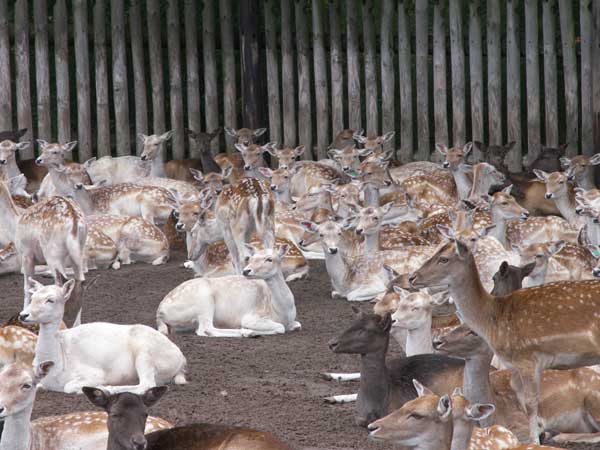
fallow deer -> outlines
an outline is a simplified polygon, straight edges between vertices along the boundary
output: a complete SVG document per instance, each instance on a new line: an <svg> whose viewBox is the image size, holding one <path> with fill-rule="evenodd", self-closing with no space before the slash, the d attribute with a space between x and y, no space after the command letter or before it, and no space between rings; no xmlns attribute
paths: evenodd
<svg viewBox="0 0 600 450"><path fill-rule="evenodd" d="M453 177L455 182L458 196L459 199L467 199L472 187L472 178L471 174L460 169L461 164L466 163L468 156L472 149L474 143L470 142L465 144L462 148L458 147L450 148L442 144L436 144L436 150L445 157L442 165L444 168L449 170Z"/></svg>
<svg viewBox="0 0 600 450"><path fill-rule="evenodd" d="M199 156L199 160L194 158L179 160L170 160L164 164L164 170L167 177L173 179L185 181L193 183L194 179L190 170L203 170L206 174L213 173L219 173L221 169L212 156L210 146L211 142L221 134L223 128L218 128L210 132L197 132L189 129L185 129L186 135L195 142L195 149Z"/></svg>
<svg viewBox="0 0 600 450"><path fill-rule="evenodd" d="M255 144L251 144L247 146L243 144L236 143L235 148L241 153L244 163L244 176L262 179L262 175L259 169L265 165L263 154L275 145L274 143L268 143L262 146Z"/></svg>
<svg viewBox="0 0 600 450"><path fill-rule="evenodd" d="M421 176L430 174L441 170L442 166L437 163L426 161L413 161L415 162L410 162L398 167L391 167L389 171L392 179L395 183L400 184L406 179L413 176Z"/></svg>
<svg viewBox="0 0 600 450"><path fill-rule="evenodd" d="M439 170L428 174L409 177L400 183L400 188L404 193L410 197L412 206L424 212L426 216L441 212L453 207L456 203L456 188L453 180L451 174Z"/></svg>
<svg viewBox="0 0 600 450"><path fill-rule="evenodd" d="M313 161L298 161L291 170L292 177L290 187L292 197L300 197L305 194L311 189L316 188L322 185L335 183L344 184L351 181L347 175L333 167L329 166Z"/></svg>
<svg viewBox="0 0 600 450"><path fill-rule="evenodd" d="M86 411L54 416L42 417L32 421L31 417L36 394L36 389L55 364L51 361L45 361L33 366L20 362L15 362L3 368L0 372L0 416L5 423L0 440L0 448L4 450L55 450L84 448L88 450L106 450L109 441L108 418L105 412ZM159 418L149 417L145 424L144 432L148 433L172 427L170 423Z"/></svg>
<svg viewBox="0 0 600 450"><path fill-rule="evenodd" d="M545 183L546 189L545 197L553 201L563 217L574 227L578 229L584 225L584 221L576 212L577 205L576 194L572 185L568 182L568 178L566 174L562 172L554 172L550 174L540 170L533 170L539 180Z"/></svg>
<svg viewBox="0 0 600 450"><path fill-rule="evenodd" d="M226 166L223 170L216 172L204 173L199 170L194 169L190 167L190 172L192 175L193 180L197 181L203 189L208 188L216 194L220 194L226 184L227 179L229 178L233 170L232 166Z"/></svg>
<svg viewBox="0 0 600 450"><path fill-rule="evenodd" d="M23 172L27 180L27 189L29 193L36 192L47 172L46 168L39 166L35 163L35 159L21 159L17 162L15 154L18 150L23 150L29 146L28 142L19 143L19 139L27 132L27 129L21 129L21 130L9 132L0 132L0 166L6 168L7 176L12 177L17 176Z"/></svg>
<svg viewBox="0 0 600 450"><path fill-rule="evenodd" d="M203 424L193 424L150 432L145 430L148 408L155 404L166 392L166 387L159 387L151 389L139 396L131 393L111 394L99 388L85 387L84 392L88 399L96 406L105 410L108 416L107 426L109 431L108 444L103 450L128 450L134 449L163 450L236 450L240 449L255 450L290 450L289 447L270 434L250 429L223 425Z"/></svg>
<svg viewBox="0 0 600 450"><path fill-rule="evenodd" d="M343 148L354 145L355 143L354 137L357 133L361 135L363 134L363 130L344 129L335 135L333 142L329 145L328 149L335 148Z"/></svg>
<svg viewBox="0 0 600 450"><path fill-rule="evenodd" d="M351 174L355 173L358 168L360 161L359 157L361 152L353 146L349 146L341 149L335 149L333 148L328 150L328 156L335 162L338 169L347 174Z"/></svg>
<svg viewBox="0 0 600 450"><path fill-rule="evenodd" d="M523 280L530 275L536 264L532 263L526 264L522 266L513 266L504 261L503 261L493 278L494 283L494 287L490 293L495 296L502 296L507 295L514 291L522 288Z"/></svg>
<svg viewBox="0 0 600 450"><path fill-rule="evenodd" d="M383 153L383 146L388 142L394 137L395 133L394 131L390 131L380 136L372 135L364 136L364 130L361 129L354 133L353 137L355 141L362 145L362 150L361 155L372 154L379 154Z"/></svg>
<svg viewBox="0 0 600 450"><path fill-rule="evenodd" d="M103 385L114 391L142 392L151 387L168 383L172 381L176 384L186 384L185 373L186 360L177 346L160 333L144 325L121 325L99 322L80 325L66 330L59 330L66 303L70 299L75 283L71 279L62 286L53 285L45 286L33 280L33 293L31 303L20 313L20 320L26 323L39 323L40 328L34 365L42 361L52 360L55 364L45 379L43 384L46 389L68 393L80 393L83 386L91 385ZM98 347L99 342L105 343L105 347ZM122 348L128 348L129 352L123 352Z"/></svg>
<svg viewBox="0 0 600 450"><path fill-rule="evenodd" d="M491 188L498 186L502 186L506 179L505 175L496 169L493 165L484 162L472 165L472 187L468 197L470 199L476 199L483 195L488 195Z"/></svg>
<svg viewBox="0 0 600 450"><path fill-rule="evenodd" d="M167 141L174 135L172 130L159 135L146 135L141 133L137 136L142 142L142 152L139 158L143 161L151 161L151 170L149 175L155 177L166 177L164 162L165 158L163 151Z"/></svg>
<svg viewBox="0 0 600 450"><path fill-rule="evenodd" d="M270 154L277 159L279 169L287 170L291 170L295 163L297 159L303 155L305 151L305 145L298 146L294 148L289 147L285 147L281 149L278 149L273 145L267 149Z"/></svg>
<svg viewBox="0 0 600 450"><path fill-rule="evenodd" d="M296 321L296 311L293 294L285 282L281 269L281 261L288 249L285 245L278 250L269 249L257 251L246 259L242 277L238 275L215 278L197 278L183 283L170 292L161 302L157 311L157 326L160 332L168 334L170 328L177 330L185 330L194 329L199 336L226 337L249 337L259 335L279 334L300 329L300 323Z"/></svg>
<svg viewBox="0 0 600 450"><path fill-rule="evenodd" d="M237 143L246 146L253 144L255 144L257 139L264 134L268 130L265 128L251 129L245 128L241 128L236 130L229 127L223 127L226 133L235 138Z"/></svg>
<svg viewBox="0 0 600 450"><path fill-rule="evenodd" d="M27 329L20 326L12 325L2 325L0 328L0 368L15 362L19 362L31 367L35 355L35 348L37 341L37 335Z"/></svg>
<svg viewBox="0 0 600 450"><path fill-rule="evenodd" d="M498 298L487 293L481 284L473 256L467 247L459 241L451 241L442 247L419 269L410 276L409 280L415 288L446 285L465 324L485 339L502 362L514 371L513 381L527 411L529 419L530 440L538 443L538 403L542 370L555 367L565 368L596 364L600 361L599 332L596 328L596 320L600 303L600 283L595 281L563 282L517 291L507 296ZM556 333L555 323L561 323L560 333Z"/></svg>
<svg viewBox="0 0 600 450"><path fill-rule="evenodd" d="M480 151L483 156L484 161L494 166L503 173L508 173L508 168L505 162L506 157L516 144L516 142L512 141L504 145L486 145L479 141L474 141L473 144L476 149Z"/></svg>
<svg viewBox="0 0 600 450"><path fill-rule="evenodd" d="M235 184L225 187L215 202L215 216L223 231L224 240L231 255L233 263L237 273L241 273L241 263L246 251L244 245L248 243L254 232L258 239L264 244L265 248L272 248L274 244L274 201L271 192L261 181L251 178L244 178Z"/></svg>
<svg viewBox="0 0 600 450"><path fill-rule="evenodd" d="M565 170L568 180L576 184L580 188L587 190L596 189L595 174L595 168L600 162L600 154L596 154L592 156L580 155L575 156L572 158L564 157L560 158L560 162Z"/></svg>

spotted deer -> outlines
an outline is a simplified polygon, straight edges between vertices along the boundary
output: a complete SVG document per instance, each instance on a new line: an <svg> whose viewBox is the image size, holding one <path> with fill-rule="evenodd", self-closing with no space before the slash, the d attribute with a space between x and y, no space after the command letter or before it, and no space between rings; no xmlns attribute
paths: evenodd
<svg viewBox="0 0 600 450"><path fill-rule="evenodd" d="M204 174L202 171L190 168L190 173L192 174L192 178L199 183L202 189L208 188L216 194L220 194L226 184L227 181L231 175L233 168L232 166L228 166L219 172L212 172Z"/></svg>
<svg viewBox="0 0 600 450"><path fill-rule="evenodd" d="M35 365L43 361L53 361L54 365L44 380L43 385L46 389L68 393L80 393L83 386L94 385L104 386L113 391L143 392L148 388L169 383L186 384L185 375L186 360L177 346L160 333L144 325L119 325L101 322L90 323L59 331L66 304L71 298L76 283L71 279L62 286L53 285L45 286L32 279L32 301L20 314L20 320L25 323L39 323L40 328L36 350ZM120 351L127 347L128 352Z"/></svg>
<svg viewBox="0 0 600 450"><path fill-rule="evenodd" d="M272 248L274 244L274 201L271 192L261 181L251 178L244 178L238 182L225 187L216 200L214 208L215 216L223 231L224 240L231 255L233 263L237 273L241 273L242 261L246 254L245 244L247 244L254 232L266 248Z"/></svg>
<svg viewBox="0 0 600 450"><path fill-rule="evenodd" d="M288 170L292 169L296 162L297 158L299 158L303 155L305 151L305 145L298 146L294 148L289 147L285 147L281 149L277 149L275 145L271 145L267 150L271 155L277 159L279 169Z"/></svg>
<svg viewBox="0 0 600 450"><path fill-rule="evenodd" d="M544 182L546 186L546 198L554 201L562 216L574 227L578 229L584 225L584 221L576 212L577 205L576 196L573 186L569 183L566 173L560 172L554 172L549 174L540 170L533 170L540 181Z"/></svg>
<svg viewBox="0 0 600 450"><path fill-rule="evenodd" d="M462 148L458 147L450 148L442 144L436 144L436 150L445 157L442 165L444 168L449 170L454 179L459 199L464 199L468 197L472 187L472 176L471 174L460 169L461 164L466 163L468 156L471 151L473 146L472 142L468 142Z"/></svg>
<svg viewBox="0 0 600 450"><path fill-rule="evenodd" d="M33 367L22 362L14 362L0 370L0 415L5 423L0 442L0 448L4 450L54 450L82 448L93 450L107 450L109 432L107 425L108 416L105 412L86 411L54 416L42 417L31 421L37 388L54 366L53 361L43 361ZM145 425L145 433L170 428L172 424L160 418L149 417Z"/></svg>
<svg viewBox="0 0 600 450"><path fill-rule="evenodd" d="M400 184L406 179L413 176L421 176L430 174L438 171L442 169L441 165L437 163L426 161L416 161L414 162L409 162L397 167L391 167L389 171L392 179L395 183Z"/></svg>
<svg viewBox="0 0 600 450"><path fill-rule="evenodd" d="M472 173L472 187L467 198L472 199L480 198L480 196L489 194L490 189L494 187L503 185L506 179L505 175L496 169L493 165L484 162L473 165L471 169Z"/></svg>
<svg viewBox="0 0 600 450"><path fill-rule="evenodd" d="M71 190L70 185L73 183L79 183L83 185L92 185L91 180L86 170L83 165L76 163L72 163L67 165L52 165L48 167L48 173L43 180L38 191L34 194L33 199L36 201L58 195L67 196L71 196Z"/></svg>
<svg viewBox="0 0 600 450"><path fill-rule="evenodd" d="M244 175L247 177L252 177L261 179L263 178L259 168L265 165L263 153L268 151L275 143L268 143L262 146L255 144L251 144L247 146L243 144L236 143L235 148L241 153L244 163Z"/></svg>
<svg viewBox="0 0 600 450"><path fill-rule="evenodd" d="M341 149L328 149L328 155L336 164L338 169L345 173L349 174L353 173L357 170L360 163L360 151L353 146L348 146Z"/></svg>
<svg viewBox="0 0 600 450"><path fill-rule="evenodd" d="M517 291L507 296L498 298L487 293L481 284L473 255L461 241L451 241L443 246L420 268L410 276L409 281L416 288L445 285L449 287L449 292L464 323L483 338L502 362L514 371L513 382L522 404L526 407L529 420L529 437L532 442L538 442L538 404L542 369L555 367L568 368L597 364L600 360L599 331L596 326L596 316L600 317L600 283L596 281L561 282ZM560 332L556 331L555 323L561 323Z"/></svg>
<svg viewBox="0 0 600 450"><path fill-rule="evenodd" d="M291 195L297 198L306 194L309 190L320 187L321 185L338 183L342 185L351 181L348 175L331 166L312 161L299 161L293 167L290 173L292 176L290 187Z"/></svg>
<svg viewBox="0 0 600 450"><path fill-rule="evenodd" d="M580 155L569 158L564 156L560 158L560 162L565 170L568 180L576 184L580 188L587 190L594 189L596 188L595 175L595 168L600 162L600 154L596 154L592 156Z"/></svg>
<svg viewBox="0 0 600 450"><path fill-rule="evenodd" d="M36 192L39 188L43 179L47 173L47 169L36 164L34 159L21 159L17 162L16 154L19 150L23 150L29 147L30 142L18 142L18 139L28 130L22 129L10 136L6 134L0 139L0 169L2 169L7 177L14 177L24 173L27 180L27 191L30 193Z"/></svg>
<svg viewBox="0 0 600 450"><path fill-rule="evenodd" d="M384 153L383 148L386 143L390 141L394 136L396 132L392 131L388 132L380 136L371 135L365 136L364 134L364 130L361 129L354 133L353 137L355 141L362 145L362 150L361 155L374 154L380 154Z"/></svg>

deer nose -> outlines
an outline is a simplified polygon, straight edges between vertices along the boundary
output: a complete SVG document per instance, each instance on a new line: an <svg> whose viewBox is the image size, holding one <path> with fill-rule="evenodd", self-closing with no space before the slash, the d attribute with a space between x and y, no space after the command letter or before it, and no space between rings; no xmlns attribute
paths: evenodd
<svg viewBox="0 0 600 450"><path fill-rule="evenodd" d="M148 159L147 155L141 155L140 159L143 161L146 161Z"/></svg>
<svg viewBox="0 0 600 450"><path fill-rule="evenodd" d="M5 165L7 162L7 160L3 159L1 159L0 162L1 165Z"/></svg>
<svg viewBox="0 0 600 450"><path fill-rule="evenodd" d="M363 230L362 228L358 228L355 230L357 235L359 235L359 236L363 234Z"/></svg>
<svg viewBox="0 0 600 450"><path fill-rule="evenodd" d="M435 350L439 350L444 344L444 342L442 339L438 338L437 338L432 341L432 344Z"/></svg>
<svg viewBox="0 0 600 450"><path fill-rule="evenodd" d="M29 316L29 314L27 313L20 313L19 316L19 320L22 321L26 321L26 320Z"/></svg>
<svg viewBox="0 0 600 450"><path fill-rule="evenodd" d="M450 163L446 161L445 160L442 164L443 169L444 168L448 168L450 167Z"/></svg>
<svg viewBox="0 0 600 450"><path fill-rule="evenodd" d="M338 249L334 247L329 247L328 250L330 254L336 254L338 251Z"/></svg>
<svg viewBox="0 0 600 450"><path fill-rule="evenodd" d="M147 442L144 436L136 436L132 438L132 445L134 450L145 450L147 446Z"/></svg>
<svg viewBox="0 0 600 450"><path fill-rule="evenodd" d="M328 345L329 349L335 352L335 349L339 346L339 342L336 338L329 340Z"/></svg>
<svg viewBox="0 0 600 450"><path fill-rule="evenodd" d="M417 277L417 275L415 274L413 274L409 276L408 280L411 285L416 281Z"/></svg>
<svg viewBox="0 0 600 450"><path fill-rule="evenodd" d="M521 213L521 218L526 219L530 216L530 213L527 211Z"/></svg>
<svg viewBox="0 0 600 450"><path fill-rule="evenodd" d="M280 165L279 168L283 170L287 170L288 169L288 165Z"/></svg>
<svg viewBox="0 0 600 450"><path fill-rule="evenodd" d="M581 215L583 212L583 208L579 207L576 207L575 210L575 212L577 215Z"/></svg>
<svg viewBox="0 0 600 450"><path fill-rule="evenodd" d="M572 174L570 175L568 175L567 178L568 181L573 181L575 180L575 176Z"/></svg>
<svg viewBox="0 0 600 450"><path fill-rule="evenodd" d="M251 166L249 165L244 165L244 170L251 170Z"/></svg>
<svg viewBox="0 0 600 450"><path fill-rule="evenodd" d="M273 183L270 187L270 188L272 191L276 191L277 189L277 185L273 185Z"/></svg>
<svg viewBox="0 0 600 450"><path fill-rule="evenodd" d="M592 270L594 277L600 277L600 268L597 267Z"/></svg>
<svg viewBox="0 0 600 450"><path fill-rule="evenodd" d="M41 165L43 161L41 158L37 158L35 161L35 162L37 165Z"/></svg>
<svg viewBox="0 0 600 450"><path fill-rule="evenodd" d="M251 269L244 269L242 273L243 273L244 276L249 276L251 272Z"/></svg>
<svg viewBox="0 0 600 450"><path fill-rule="evenodd" d="M551 193L546 193L545 196L546 199L551 199L553 198L553 194Z"/></svg>
<svg viewBox="0 0 600 450"><path fill-rule="evenodd" d="M176 230L180 231L184 229L184 224L180 223L177 223L175 226Z"/></svg>
<svg viewBox="0 0 600 450"><path fill-rule="evenodd" d="M81 190L83 187L83 183L77 183L76 182L75 187L77 190Z"/></svg>

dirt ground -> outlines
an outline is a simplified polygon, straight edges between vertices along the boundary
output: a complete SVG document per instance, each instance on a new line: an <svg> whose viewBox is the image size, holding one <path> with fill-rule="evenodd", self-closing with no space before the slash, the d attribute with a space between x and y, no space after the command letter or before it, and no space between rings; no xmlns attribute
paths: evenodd
<svg viewBox="0 0 600 450"><path fill-rule="evenodd" d="M281 336L252 339L202 338L190 333L171 336L187 357L189 385L172 387L160 402L152 408L151 413L179 425L194 422L208 422L246 426L272 432L298 450L390 449L395 447L367 441L366 431L353 424L353 405L327 405L322 398L331 394L353 393L357 388L357 383L339 383L326 381L318 376L321 371L357 371L358 357L333 354L327 347L327 341L352 322L353 314L349 302L330 299L330 286L323 262L312 261L309 279L292 283L302 330ZM162 298L173 288L191 276L191 272L182 268L183 254L179 253L165 266L156 267L140 264L125 267L117 271L91 272L89 276L100 276L95 287L86 297L83 316L83 322L102 321L125 324L140 323L155 327L155 311ZM38 392L34 417L94 409L92 405L82 396ZM0 317L7 317L19 311L22 305L22 277L16 276L0 277L0 290L3 294L0 309ZM571 447L583 450L600 447L579 445ZM371 305L361 305L366 311Z"/></svg>

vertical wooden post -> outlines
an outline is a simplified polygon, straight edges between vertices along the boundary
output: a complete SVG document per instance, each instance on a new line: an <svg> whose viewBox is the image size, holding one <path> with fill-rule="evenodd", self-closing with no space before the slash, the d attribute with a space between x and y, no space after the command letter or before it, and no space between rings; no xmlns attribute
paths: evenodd
<svg viewBox="0 0 600 450"><path fill-rule="evenodd" d="M329 21L330 43L331 84L332 123L332 137L344 129L344 111L343 104L344 90L343 77L341 35L339 15L340 7L339 0L329 0Z"/></svg>
<svg viewBox="0 0 600 450"><path fill-rule="evenodd" d="M150 71L152 90L153 120L153 134L161 134L166 131L165 112L164 83L162 56L161 23L161 17L160 4L159 0L147 0L148 43Z"/></svg>
<svg viewBox="0 0 600 450"><path fill-rule="evenodd" d="M141 140L137 136L141 133L148 134L148 118L145 73L145 64L140 5L139 0L132 0L128 13L129 21L130 40L132 57L132 66L134 78L135 115L136 129L135 139L137 154L141 154L143 145Z"/></svg>
<svg viewBox="0 0 600 450"><path fill-rule="evenodd" d="M446 94L447 90L446 82L447 78L446 53L446 29L444 20L442 16L440 1L436 1L433 5L433 95L434 117L434 129L435 143L449 145L447 106L447 98Z"/></svg>
<svg viewBox="0 0 600 450"><path fill-rule="evenodd" d="M97 140L97 157L111 155L109 90L108 83L108 63L106 33L106 5L105 0L96 0L93 13L94 19L93 25L94 29L94 46L95 62L94 62L96 74L95 78L96 94L96 118Z"/></svg>
<svg viewBox="0 0 600 450"><path fill-rule="evenodd" d="M541 135L539 78L539 33L538 0L525 0L525 34L526 78L527 118L527 123L528 161L531 162L540 153L540 139Z"/></svg>
<svg viewBox="0 0 600 450"><path fill-rule="evenodd" d="M574 20L571 2L564 1L559 1L560 22L563 62L563 68L565 88L566 126L567 130L566 135L566 142L568 142L567 155L572 156L577 155L578 143L578 83L576 53L575 48L576 44L575 39Z"/></svg>
<svg viewBox="0 0 600 450"><path fill-rule="evenodd" d="M16 71L17 122L19 129L26 128L29 129L22 139L24 141L31 141L33 136L32 124L31 97L29 47L29 25L28 0L17 0L15 3L15 17L14 21L15 25L15 39L14 48ZM19 152L19 158L26 159L33 157L33 144L26 149Z"/></svg>
<svg viewBox="0 0 600 450"><path fill-rule="evenodd" d="M240 5L240 52L242 56L242 91L243 105L242 109L244 126L255 129L264 126L262 110L264 103L264 99L262 94L263 86L262 67L260 61L259 43L258 43L260 10L252 0L241 0Z"/></svg>
<svg viewBox="0 0 600 450"><path fill-rule="evenodd" d="M466 140L466 113L465 80L464 65L465 61L464 48L462 12L461 2L451 2L449 4L449 12L450 20L449 24L450 34L451 58L452 72L452 99L453 121L453 141L454 145L464 145Z"/></svg>
<svg viewBox="0 0 600 450"><path fill-rule="evenodd" d="M378 134L379 130L378 109L379 105L378 92L378 83L376 67L375 32L374 27L376 26L373 0L364 0L362 11L363 26L364 46L365 88L366 114L366 128L367 134L374 135Z"/></svg>
<svg viewBox="0 0 600 450"><path fill-rule="evenodd" d="M395 77L394 52L392 31L395 14L395 9L393 0L383 0L383 7L381 25L381 41L380 45L381 65L382 129L383 134L395 130ZM395 144L396 140L395 136L385 144L384 149L396 149Z"/></svg>
<svg viewBox="0 0 600 450"><path fill-rule="evenodd" d="M266 50L268 102L269 124L269 141L275 142L279 145L283 143L281 124L281 103L279 87L279 69L278 46L277 32L273 10L273 1L269 0L265 0L264 4L265 24L265 42Z"/></svg>
<svg viewBox="0 0 600 450"><path fill-rule="evenodd" d="M281 0L281 29L288 31L281 34L282 64L282 86L284 143L285 146L294 146L297 141L297 136L295 100L296 98L294 80L294 62L292 34L289 30L292 30L292 0Z"/></svg>
<svg viewBox="0 0 600 450"><path fill-rule="evenodd" d="M507 9L506 13L507 21L506 27L507 51L507 129L508 141L515 141L516 144L506 158L506 163L511 171L520 171L522 167L522 163L521 106L520 71L520 60L519 33L518 28L519 20L519 16L516 10L518 4L518 0L507 0Z"/></svg>
<svg viewBox="0 0 600 450"><path fill-rule="evenodd" d="M592 104L593 110L594 153L600 152L600 3L595 0L592 4L593 45L592 58L592 64L593 100Z"/></svg>
<svg viewBox="0 0 600 450"><path fill-rule="evenodd" d="M50 84L48 46L48 9L46 0L34 0L34 14L35 58L37 113L38 137L47 140L52 140L52 135L50 113Z"/></svg>
<svg viewBox="0 0 600 450"><path fill-rule="evenodd" d="M206 129L209 133L219 126L219 113L216 60L215 45L215 11L214 6L215 0L204 0L204 5L202 19L203 41L202 39L203 49L204 92L205 106L205 117ZM219 141L214 139L211 143L211 150L213 154L217 154L219 150Z"/></svg>
<svg viewBox="0 0 600 450"><path fill-rule="evenodd" d="M555 38L555 19L554 2L551 0L543 0L543 23L542 30L543 34L544 68L544 88L545 110L545 145L553 147L558 147L558 120L557 97L557 66Z"/></svg>
<svg viewBox="0 0 600 450"><path fill-rule="evenodd" d="M219 10L221 39L221 45L223 69L223 109L224 125L234 128L237 128L238 121L236 104L237 98L236 77L235 50L234 44L231 5L231 0L220 0ZM233 146L233 138L224 132L226 136L227 147L230 151Z"/></svg>
<svg viewBox="0 0 600 450"><path fill-rule="evenodd" d="M316 159L322 159L327 157L327 147L329 143L329 104L328 100L327 61L324 45L322 9L320 0L312 0L312 26L314 67L316 116L317 130L317 150Z"/></svg>
<svg viewBox="0 0 600 450"><path fill-rule="evenodd" d="M12 121L12 103L11 70L11 52L9 24L7 0L0 0L0 130L10 130L13 128Z"/></svg>
<svg viewBox="0 0 600 450"><path fill-rule="evenodd" d="M500 12L500 0L487 0L487 64L488 86L488 112L489 144L494 145L498 145L502 144L501 77L501 38L500 25L501 21Z"/></svg>
<svg viewBox="0 0 600 450"><path fill-rule="evenodd" d="M90 78L89 55L89 43L88 16L87 1L83 0L73 0L74 31L77 93L78 127L77 135L79 160L84 161L92 157L91 109L90 100Z"/></svg>
<svg viewBox="0 0 600 450"><path fill-rule="evenodd" d="M184 7L185 48L185 53L187 80L187 127L197 132L202 129L202 124L200 106L200 93L198 49L197 20L197 4L196 0L185 0ZM190 146L190 157L195 158L199 158L199 152L197 146Z"/></svg>
<svg viewBox="0 0 600 450"><path fill-rule="evenodd" d="M306 14L304 10L304 2L301 0L295 0L296 37L298 73L298 131L299 143L306 146L305 151L303 155L303 159L313 159L313 148L311 103L310 80L310 51L308 39L308 30Z"/></svg>
<svg viewBox="0 0 600 450"><path fill-rule="evenodd" d="M430 153L429 111L428 58L428 7L427 2L422 2L415 3L416 53L416 80L417 102L417 112L418 146L416 157L419 160L428 160Z"/></svg>
<svg viewBox="0 0 600 450"><path fill-rule="evenodd" d="M405 163L411 161L414 149L413 132L414 121L413 120L413 108L412 104L413 96L413 86L411 48L411 42L405 4L401 0L398 6L398 49L399 81L400 107L400 147L399 158L401 162Z"/></svg>
<svg viewBox="0 0 600 450"><path fill-rule="evenodd" d="M593 154L593 78L592 72L593 48L593 35L594 31L592 20L592 0L581 0L580 2L581 56L581 139L582 153L588 155Z"/></svg>
<svg viewBox="0 0 600 450"><path fill-rule="evenodd" d="M167 12L167 26L169 78L170 84L170 113L171 125L170 127L173 132L173 137L171 138L173 159L183 159L185 156L185 142L183 116L182 82L181 71L180 24L179 5L179 0L169 0Z"/></svg>
<svg viewBox="0 0 600 450"><path fill-rule="evenodd" d="M470 80L471 102L471 116L472 140L477 141L484 142L484 137L483 104L484 100L483 95L483 75L482 71L483 65L481 22L479 7L479 1L470 0L469 5L469 60ZM476 158L480 156L479 151L474 148Z"/></svg>
<svg viewBox="0 0 600 450"><path fill-rule="evenodd" d="M124 19L123 0L111 0L111 34L113 89L113 98L115 113L117 155L129 155L131 152L130 137L129 116L128 88L127 77L127 62L125 40L125 28Z"/></svg>
<svg viewBox="0 0 600 450"><path fill-rule="evenodd" d="M66 4L66 0L57 0L54 6L53 12L54 20L54 42L56 85L58 141L62 143L71 141L70 110L69 67L68 20Z"/></svg>
<svg viewBox="0 0 600 450"><path fill-rule="evenodd" d="M360 4L358 0L347 0L346 5L346 19L347 27L346 31L347 51L348 89L348 103L349 127L355 130L362 128L361 105L361 90L359 69L360 65L359 58L359 34L358 17L360 17Z"/></svg>

